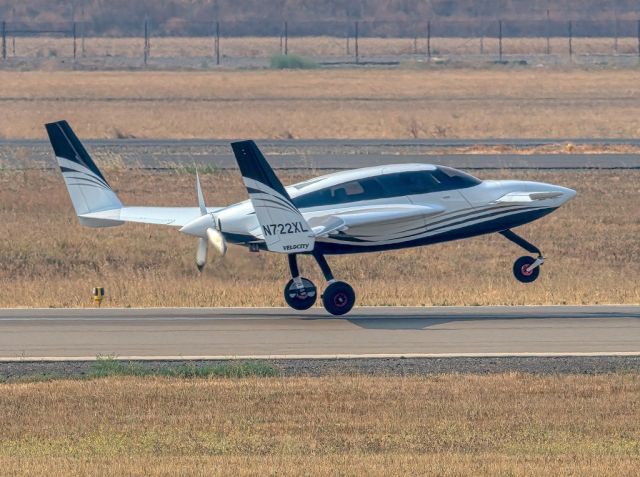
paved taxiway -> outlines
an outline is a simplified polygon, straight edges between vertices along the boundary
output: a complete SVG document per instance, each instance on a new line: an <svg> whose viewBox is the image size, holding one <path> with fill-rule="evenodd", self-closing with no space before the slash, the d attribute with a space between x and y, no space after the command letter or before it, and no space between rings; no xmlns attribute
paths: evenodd
<svg viewBox="0 0 640 477"><path fill-rule="evenodd" d="M76 309L0 310L0 359L63 358L92 359L99 355L113 355L135 359L213 359L235 357L337 357L414 356L595 355L640 355L640 306L608 306L457 307L399 308L358 308L346 317L330 317L321 308L298 312L282 308L174 309Z"/></svg>
<svg viewBox="0 0 640 477"><path fill-rule="evenodd" d="M591 154L579 153L559 154L549 153L515 154L481 154L447 153L446 149L454 147L489 146L509 146L517 149L570 142L580 145L606 146L611 145L626 145L638 147L640 140L603 139L549 140L435 140L262 140L258 141L273 167L280 169L347 169L385 164L422 162L439 164L464 169L640 169L640 154L624 153ZM237 164L229 149L229 140L100 140L86 141L88 148L98 162L116 157L119 164L130 168L157 169L198 166L219 169L237 169ZM10 169L55 168L48 141L35 140L0 140L0 167ZM434 148L441 152L434 153Z"/></svg>

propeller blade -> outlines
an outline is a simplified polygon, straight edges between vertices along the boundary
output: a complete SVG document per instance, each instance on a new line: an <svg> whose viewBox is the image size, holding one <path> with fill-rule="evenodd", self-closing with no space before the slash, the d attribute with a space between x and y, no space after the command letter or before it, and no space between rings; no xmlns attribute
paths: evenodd
<svg viewBox="0 0 640 477"><path fill-rule="evenodd" d="M196 171L196 181L197 195L199 208L202 215L206 215L207 214L207 210L206 208L202 190L198 172Z"/></svg>
<svg viewBox="0 0 640 477"><path fill-rule="evenodd" d="M199 271L202 271L206 263L208 243L206 239L200 237L197 250L196 259L196 264Z"/></svg>
<svg viewBox="0 0 640 477"><path fill-rule="evenodd" d="M181 231L185 233L199 234L197 230L202 230L201 226L205 226L209 220L212 226L206 229L206 234L207 238L199 238L198 247L196 257L196 265L201 272L206 264L208 243L211 243L222 258L226 254L227 246L223 235L217 228L212 216L208 214L205 204L201 185L198 172L196 170L196 189L199 208L201 213L201 217L182 227Z"/></svg>
<svg viewBox="0 0 640 477"><path fill-rule="evenodd" d="M216 229L209 228L205 231L209 242L219 253L222 258L226 254L227 246L226 241L223 236L221 232Z"/></svg>

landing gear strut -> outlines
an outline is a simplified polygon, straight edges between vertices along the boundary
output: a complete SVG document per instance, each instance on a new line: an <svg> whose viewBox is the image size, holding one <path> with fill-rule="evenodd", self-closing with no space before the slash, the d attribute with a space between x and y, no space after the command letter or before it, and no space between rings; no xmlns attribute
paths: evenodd
<svg viewBox="0 0 640 477"><path fill-rule="evenodd" d="M333 275L324 255L314 251L313 255L317 262L328 284L322 296L323 304L326 310L333 315L343 315L349 312L353 307L355 303L355 293L353 289L348 283L335 280Z"/></svg>
<svg viewBox="0 0 640 477"><path fill-rule="evenodd" d="M331 270L324 256L320 253L314 252L313 255L321 270L328 285L322 296L323 305L327 311L333 315L342 315L348 313L353 307L355 303L355 293L352 287L347 283L335 280ZM289 306L297 310L304 310L310 308L315 303L317 296L317 287L309 280L300 276L296 254L289 254L288 258L290 271L293 278L286 285L284 291L285 300Z"/></svg>
<svg viewBox="0 0 640 477"><path fill-rule="evenodd" d="M510 230L504 230L499 233L512 242L531 253L537 254L537 259L529 256L522 256L515 261L513 267L513 272L516 279L523 283L530 283L536 280L540 273L540 267L545 261L541 251L537 247L518 235L514 232Z"/></svg>

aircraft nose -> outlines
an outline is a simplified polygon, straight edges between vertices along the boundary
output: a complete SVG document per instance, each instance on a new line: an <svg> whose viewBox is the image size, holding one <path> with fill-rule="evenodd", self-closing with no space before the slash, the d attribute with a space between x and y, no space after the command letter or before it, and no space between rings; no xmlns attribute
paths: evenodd
<svg viewBox="0 0 640 477"><path fill-rule="evenodd" d="M560 186L552 186L554 190L562 195L558 197L560 204L563 204L569 201L574 198L577 194L575 190L568 188Z"/></svg>
<svg viewBox="0 0 640 477"><path fill-rule="evenodd" d="M506 203L513 204L517 203L528 204L534 203L538 206L557 207L561 206L576 196L576 191L572 189L548 183L524 181L502 181L490 184L495 189L495 193L498 197L494 199L494 203Z"/></svg>

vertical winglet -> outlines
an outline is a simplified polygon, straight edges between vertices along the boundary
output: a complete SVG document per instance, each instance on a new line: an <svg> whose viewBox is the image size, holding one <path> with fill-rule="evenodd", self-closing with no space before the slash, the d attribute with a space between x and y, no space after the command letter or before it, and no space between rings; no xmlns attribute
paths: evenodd
<svg viewBox="0 0 640 477"><path fill-rule="evenodd" d="M108 184L106 180L86 150L69 125L67 121L63 120L58 122L50 123L45 125L52 147L57 158L62 158L78 164L86 168L102 180L106 184Z"/></svg>
<svg viewBox="0 0 640 477"><path fill-rule="evenodd" d="M122 208L121 202L82 144L66 121L59 121L45 125L50 141L73 205L81 223L88 226L106 226L119 225L121 221L113 221L108 223L104 221L97 222L82 216L90 213L108 210L114 210Z"/></svg>
<svg viewBox="0 0 640 477"><path fill-rule="evenodd" d="M267 186L290 201L289 196L284 187L253 140L249 140L237 142L231 144L232 148L240 169L243 179L250 179L261 183Z"/></svg>
<svg viewBox="0 0 640 477"><path fill-rule="evenodd" d="M263 233L268 250L281 253L295 253L312 252L315 242L314 234L303 216L293 203L286 190L254 142L250 140L231 144L250 198Z"/></svg>

